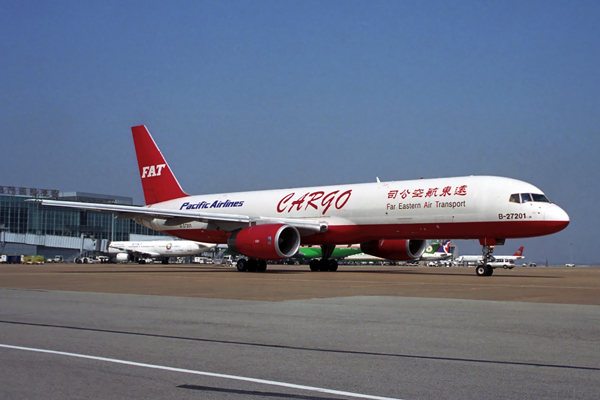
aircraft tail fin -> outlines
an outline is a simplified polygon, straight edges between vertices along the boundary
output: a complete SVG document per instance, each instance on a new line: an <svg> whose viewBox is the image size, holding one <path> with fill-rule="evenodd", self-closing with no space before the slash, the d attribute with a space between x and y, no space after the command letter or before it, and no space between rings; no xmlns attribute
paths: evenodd
<svg viewBox="0 0 600 400"><path fill-rule="evenodd" d="M515 256L522 256L523 254L524 246L521 246L516 252L514 255Z"/></svg>
<svg viewBox="0 0 600 400"><path fill-rule="evenodd" d="M424 254L431 254L431 255L438 251L439 247L441 246L441 242L437 241L432 241L426 249L425 248Z"/></svg>
<svg viewBox="0 0 600 400"><path fill-rule="evenodd" d="M451 241L449 240L445 240L443 241L442 241L440 246L437 251L437 252L444 253L449 253L450 251L450 245Z"/></svg>
<svg viewBox="0 0 600 400"><path fill-rule="evenodd" d="M144 125L132 127L133 138L146 205L149 205L177 198L189 196L182 189L148 130Z"/></svg>

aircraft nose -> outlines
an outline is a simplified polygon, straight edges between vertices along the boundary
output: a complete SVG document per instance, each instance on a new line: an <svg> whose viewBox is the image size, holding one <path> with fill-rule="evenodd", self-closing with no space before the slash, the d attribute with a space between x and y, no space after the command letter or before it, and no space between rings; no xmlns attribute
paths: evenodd
<svg viewBox="0 0 600 400"><path fill-rule="evenodd" d="M558 232L566 228L570 224L570 219L567 213L563 209L556 205L552 204L546 209L545 214L545 218L546 227L551 229L553 233Z"/></svg>

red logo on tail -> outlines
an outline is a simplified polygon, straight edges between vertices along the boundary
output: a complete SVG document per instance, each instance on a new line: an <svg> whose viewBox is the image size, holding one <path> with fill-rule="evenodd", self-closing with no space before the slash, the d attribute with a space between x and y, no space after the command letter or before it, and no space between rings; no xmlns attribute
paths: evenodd
<svg viewBox="0 0 600 400"><path fill-rule="evenodd" d="M145 126L137 126L132 128L132 133L138 161L138 165L146 204L148 205L188 196L180 186L155 142Z"/></svg>

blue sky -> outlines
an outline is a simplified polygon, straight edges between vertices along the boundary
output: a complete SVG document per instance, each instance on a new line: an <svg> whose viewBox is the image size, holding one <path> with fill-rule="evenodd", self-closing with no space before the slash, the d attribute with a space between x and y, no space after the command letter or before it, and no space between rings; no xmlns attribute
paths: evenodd
<svg viewBox="0 0 600 400"><path fill-rule="evenodd" d="M518 178L536 185L571 215L571 224L565 231L548 237L508 241L499 253L510 254L523 244L528 261L598 263L594 244L599 224L600 91L600 3L592 1L415 2L401 1L218 1L124 1L80 2L5 1L0 4L0 130L2 185L132 196L137 204L144 202L129 127L147 125L185 190L193 194L375 181L486 174ZM458 241L460 253L480 251L477 242Z"/></svg>

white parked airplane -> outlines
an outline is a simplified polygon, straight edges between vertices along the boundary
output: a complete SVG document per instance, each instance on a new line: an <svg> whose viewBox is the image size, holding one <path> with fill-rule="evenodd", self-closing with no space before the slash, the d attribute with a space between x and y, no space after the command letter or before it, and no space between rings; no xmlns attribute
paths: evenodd
<svg viewBox="0 0 600 400"><path fill-rule="evenodd" d="M483 255L464 255L456 258L455 261L458 263L480 263L483 259ZM522 246L511 256L500 255L498 256L493 256L494 259L501 259L515 261L524 258L523 254L524 246Z"/></svg>
<svg viewBox="0 0 600 400"><path fill-rule="evenodd" d="M363 251L374 256L397 260L419 259L425 249L427 239L443 237L449 239L479 239L486 255L491 253L491 246L504 243L506 238L523 238L547 235L563 230L569 223L569 216L557 205L549 202L541 190L526 182L508 178L488 176L472 176L312 187L189 196L183 191L159 149L145 126L135 126L132 130L142 184L147 206L143 207L35 199L43 205L63 206L115 213L122 219L132 218L142 225L184 239L214 243L226 243L231 250L249 258L238 260L238 270L266 270L266 260L285 259L295 255L300 245L321 245L324 258L311 263L311 270L337 270L337 262L328 258L337 244L360 243ZM482 268L477 268L477 275L491 275L494 271L484 263Z"/></svg>
<svg viewBox="0 0 600 400"><path fill-rule="evenodd" d="M167 264L170 257L179 257L200 254L217 246L214 244L204 243L185 240L152 240L150 241L129 241L111 242L108 247L108 253L116 258L117 261L137 261L143 263L145 258L153 258L160 259L163 264Z"/></svg>

